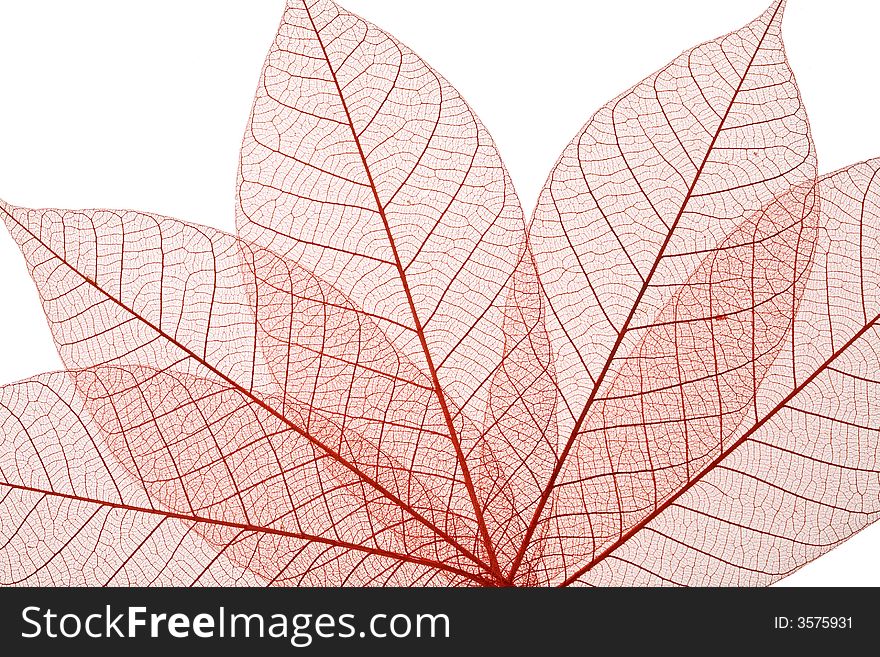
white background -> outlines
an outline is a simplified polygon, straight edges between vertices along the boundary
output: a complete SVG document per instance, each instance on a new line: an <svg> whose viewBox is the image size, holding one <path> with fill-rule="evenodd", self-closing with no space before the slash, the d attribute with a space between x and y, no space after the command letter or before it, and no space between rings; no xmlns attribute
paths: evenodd
<svg viewBox="0 0 880 657"><path fill-rule="evenodd" d="M283 10L284 0L42 0L38 1L0 0L0 197L16 205L32 207L141 209L231 230L238 149L263 60ZM458 87L494 134L528 213L548 173L564 146L596 108L691 46L737 28L761 13L770 0L620 0L613 2L562 0L341 0L344 5L401 38ZM880 155L876 36L880 4L866 0L790 0L784 30L789 57L809 112L823 172ZM2 230L0 242L0 384L61 367L24 264L9 236ZM793 585L880 585L880 526L874 526L784 581Z"/></svg>

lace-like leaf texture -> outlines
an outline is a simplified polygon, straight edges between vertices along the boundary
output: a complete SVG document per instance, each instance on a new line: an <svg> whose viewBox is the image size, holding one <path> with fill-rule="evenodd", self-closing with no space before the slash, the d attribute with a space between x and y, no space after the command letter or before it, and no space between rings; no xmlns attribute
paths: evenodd
<svg viewBox="0 0 880 657"><path fill-rule="evenodd" d="M28 585L766 585L801 567L875 520L880 509L877 427L878 380L880 160L819 177L807 117L782 47L782 1L738 31L693 48L601 108L562 153L528 222L488 131L453 87L395 38L327 0L290 0L262 73L240 158L236 235L140 212L28 210L0 203L0 213L27 261L66 370L0 388L0 553L0 581Z"/></svg>

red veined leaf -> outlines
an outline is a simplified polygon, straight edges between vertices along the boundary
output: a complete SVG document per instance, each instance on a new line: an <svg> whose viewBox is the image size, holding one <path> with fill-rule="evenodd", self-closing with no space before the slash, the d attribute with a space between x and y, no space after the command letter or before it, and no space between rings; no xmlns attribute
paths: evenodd
<svg viewBox="0 0 880 657"><path fill-rule="evenodd" d="M295 450L278 435L266 437L214 461L218 452L205 447L196 404L179 404L178 377L184 377L194 394L217 385L178 373L151 374L112 400L130 403L112 411L107 396L103 421L125 431L97 427L80 398L83 386L92 394L90 406L114 378L134 379L136 375L119 367L73 373L80 378L79 395L68 373L51 374L0 389L0 419L5 437L0 470L2 581L5 585L146 585L413 584L455 584L462 579L448 577L448 571L362 549L331 539L319 540L290 531L291 517L261 526L249 524L225 498L224 476L247 477L248 468L270 468L275 459L249 458L274 439L276 444ZM256 422L256 412L237 413L234 408L209 428L232 441L227 429L237 421ZM187 470L177 479L165 479L164 461L174 457ZM201 400L205 404L227 405L237 392L227 389ZM274 513L274 495L251 508L251 517ZM147 414L157 413L152 425L143 422L143 405L151 406ZM192 501L171 509L174 496ZM172 444L156 446L165 435ZM260 492L264 493L274 485L269 480ZM336 491L336 502L345 497Z"/></svg>
<svg viewBox="0 0 880 657"><path fill-rule="evenodd" d="M382 323L404 354L417 354L421 365L428 359L451 397L468 400L494 370L503 348L501 297L525 241L521 209L507 173L486 130L456 91L411 51L384 32L326 0L307 2L291 0L265 66L241 155L238 227L241 236L291 259L341 291Z"/></svg>
<svg viewBox="0 0 880 657"><path fill-rule="evenodd" d="M72 370L112 364L187 368L192 363L207 362L223 376L250 391L261 391L271 381L256 355L256 333L247 291L255 282L246 278L240 264L238 239L214 229L138 212L31 210L1 204L0 216L20 247L43 302L43 308L64 365Z"/></svg>
<svg viewBox="0 0 880 657"><path fill-rule="evenodd" d="M669 500L641 524L582 569L569 573L569 582L592 585L768 585L827 552L880 517L880 446L877 439L880 430L873 412L880 400L878 325L880 318L880 160L871 160L828 175L820 183L823 229L812 273L789 342L774 367L777 380L785 383L786 395L738 429L738 437L702 476Z"/></svg>
<svg viewBox="0 0 880 657"><path fill-rule="evenodd" d="M548 551L556 555L560 575L568 575L565 567L589 562L700 475L738 438L742 426L754 421L786 395L771 369L790 339L810 274L819 232L818 200L814 183L795 189L746 221L719 244L678 288L654 320L643 326L632 326L629 333L635 341L629 353L613 360L602 392L596 396L556 482L542 542L545 563ZM577 543L569 546L561 539L586 521L590 531Z"/></svg>
<svg viewBox="0 0 880 657"><path fill-rule="evenodd" d="M452 398L468 400L494 370L503 348L501 297L525 242L523 212L490 135L457 92L415 54L388 34L326 0L290 0L275 42L267 58L243 144L240 169L238 227L241 237L289 258L345 294L384 325L404 355L417 354L420 367L428 361Z"/></svg>
<svg viewBox="0 0 880 657"><path fill-rule="evenodd" d="M874 264L875 163L860 165L823 181L824 223L819 222L815 157L805 113L781 44L782 1L740 31L692 49L599 111L563 155L547 183L529 233L495 146L476 117L450 85L394 38L328 1L290 1L264 70L242 149L237 224L244 239L144 213L28 211L0 204L3 217L25 255L68 371L0 389L4 436L0 480L11 523L1 525L9 583L196 583L442 585L661 583L766 583L807 561L874 519L876 431L867 417L873 395ZM133 528L112 554L89 555L88 546L125 527ZM53 536L35 556L18 554L38 526ZM752 562L735 551L737 539L755 548ZM819 476L837 481L839 493L821 487ZM801 429L832 434L825 443Z"/></svg>
<svg viewBox="0 0 880 657"><path fill-rule="evenodd" d="M363 547L396 554L407 562L424 548L434 560L465 560L479 572L489 567L476 553L482 546L469 497L455 471L455 457L445 436L431 429L444 424L428 379L399 358L365 315L334 291L280 257L216 231L153 215L91 211L61 213L7 208L4 212L9 229L24 251L66 366L101 373L95 380L78 371L75 378L106 436L115 445L126 442L120 435L149 430L138 442L152 445L152 465L130 454L126 464L131 474L145 482L169 481L167 491L152 490L157 505L177 512L192 488L227 486L218 496L233 499L255 484L281 517L297 512L304 517L295 533L319 539L346 534L346 549ZM217 467L241 452L239 440L250 444L250 465L241 476L221 478L199 468L185 483L173 484L192 468L193 449L199 448ZM198 442L188 451L154 451L184 426L179 419L171 421L167 404L177 404L198 422L191 434L209 433L213 442ZM272 333L282 327L288 343L281 354L301 376L297 381L310 391L275 384L277 350ZM291 340L286 326L292 309L325 339L316 347L324 368L308 368L310 334L301 331ZM232 371L223 348L206 349L227 340L237 352L244 344L250 368ZM329 504L329 489L343 489L349 503ZM140 400L141 420L121 414ZM188 375L202 382L203 394L190 394L197 386L183 382ZM349 342L348 326L358 326L358 343ZM207 255L185 264L188 251ZM232 501L217 511L227 521ZM151 260L164 257L163 267L151 267ZM243 513L251 501L241 502L234 511ZM321 390L327 386L339 393L334 398ZM271 436L285 444L281 455ZM287 553L277 549L274 560L283 560ZM406 552L393 552L402 539ZM265 575L275 563L258 569ZM444 462L443 449L454 456ZM270 366L260 363L265 352ZM126 451L113 448L121 459ZM340 392L337 377L346 383Z"/></svg>
<svg viewBox="0 0 880 657"><path fill-rule="evenodd" d="M446 418L446 432L478 519L488 559L500 578L495 552L486 518L472 475L473 450L485 451L487 437L477 432L461 433L454 406L475 418L485 411L490 386L504 351L504 292L525 242L524 221L513 187L488 132L454 88L406 47L381 30L327 0L289 0L277 38L266 61L241 153L238 219L239 235L291 259L343 293L378 322L402 354L431 376L431 385Z"/></svg>
<svg viewBox="0 0 880 657"><path fill-rule="evenodd" d="M712 415L722 416L753 395L789 327L798 295L787 304L742 302L794 290L812 251L809 234L814 233L816 204L810 200L816 175L816 160L806 115L784 53L781 30L784 2L779 1L746 27L690 50L598 111L565 151L550 176L536 210L532 243L548 305L548 330L559 358L558 377L567 413L559 458L528 528L519 558L526 560L533 534L545 523L564 522L547 530L566 571L624 533L691 477L726 439L711 433ZM762 254L748 247L750 231L754 240L771 238L771 247ZM736 330L745 341L757 336L766 341L744 355ZM725 398L722 389L734 382L744 386L737 399ZM803 230L806 234L794 252L783 242ZM566 539L575 525L585 541ZM608 423L622 429L614 436L604 430ZM774 210L762 213L774 200L784 197ZM654 379L655 355L663 365ZM608 403L612 396L624 394L627 400ZM672 436L661 433L672 422Z"/></svg>

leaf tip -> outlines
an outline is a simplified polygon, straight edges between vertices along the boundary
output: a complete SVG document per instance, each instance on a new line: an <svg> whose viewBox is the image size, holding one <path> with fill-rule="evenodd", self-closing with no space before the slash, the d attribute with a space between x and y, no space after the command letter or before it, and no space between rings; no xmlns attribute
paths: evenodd
<svg viewBox="0 0 880 657"><path fill-rule="evenodd" d="M787 3L787 0L774 0L765 12L764 15L767 19L768 23L777 22L781 22L783 18Z"/></svg>

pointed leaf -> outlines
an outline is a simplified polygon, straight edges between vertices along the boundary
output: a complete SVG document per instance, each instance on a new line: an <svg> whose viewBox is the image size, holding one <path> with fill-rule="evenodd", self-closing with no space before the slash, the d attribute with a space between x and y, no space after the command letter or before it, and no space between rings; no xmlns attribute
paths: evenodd
<svg viewBox="0 0 880 657"><path fill-rule="evenodd" d="M551 517L566 519L547 531L552 553L575 552L580 560L614 541L687 481L727 438L720 422L711 423L753 397L785 336L798 301L797 282L808 269L818 210L813 195L817 164L806 115L785 56L780 30L785 2L776 1L764 14L738 31L693 48L598 111L564 153L549 178L535 214L531 238L548 306L548 330L559 357L558 380L569 416L561 419L565 435L560 455L526 535L520 558L525 558L533 534ZM583 544L564 538L573 524L588 536ZM738 399L725 394L731 382L741 387ZM803 233L793 252L784 241ZM788 303L766 303L791 291ZM753 346L741 342L755 337Z"/></svg>
<svg viewBox="0 0 880 657"><path fill-rule="evenodd" d="M291 263L219 232L152 215L98 211L73 212L12 210L4 215L29 264L65 363L78 370L76 383L107 438L116 446L138 437L136 448L113 449L136 479L167 483L168 489L153 492L157 505L176 512L195 512L203 506L188 507L191 485L203 494L207 488L228 502L217 511L226 520L231 504L242 514L253 501L240 499L240 490L268 480L276 492L261 491L256 499L276 504L279 518L307 506L328 511L311 513L295 532L315 537L347 535L347 546L368 545L392 553L401 539L412 554L428 549L432 559L465 559L471 567L488 568L474 551L483 550L469 496L455 472L456 457L445 435L442 442L452 462L443 461L426 414L441 416L432 387L418 384L425 377L399 360L370 323L362 327L363 352L353 354L354 367L334 352L335 337L329 335L322 351L330 363L312 383L333 382L334 369L341 362L360 383L347 391L353 418L336 415L330 401L346 400L346 388L335 385L336 399L317 394L305 398L291 397L272 380L275 370L262 364L261 355L272 351L265 325L285 321L294 303L321 333L343 328L338 322L364 315L341 298L335 315L322 304L318 315L305 313L316 282ZM190 468L196 451L216 465L241 452L240 440L250 447L242 479L197 468L189 484L174 485ZM391 405L377 432L356 414L359 395ZM211 442L190 444L181 455L174 450L184 419L169 419L179 412L195 423L191 435L210 434ZM385 357L391 375L363 368L377 354ZM394 426L403 408L414 415L421 424ZM407 440L382 440L382 432L408 431ZM341 489L346 501L330 505L328 488ZM140 446L149 444L152 461L144 464L137 456ZM271 263L271 267L238 266L247 251L247 262ZM272 266L289 287L273 286ZM294 344L284 355L302 360ZM221 270L233 284L221 288ZM245 353L230 360L223 346L225 340L232 354ZM250 367L230 368L245 358ZM189 321L180 314L197 315L199 321ZM273 435L284 444L284 451L272 442ZM374 432L364 436L356 430L365 427ZM293 484L286 481L285 473L295 473ZM420 528L404 527L412 519ZM255 524L242 516L235 521Z"/></svg>
<svg viewBox="0 0 880 657"><path fill-rule="evenodd" d="M880 400L878 325L880 318L880 231L880 160L871 160L823 177L820 186L825 230L792 336L775 368L778 379L786 381L786 394L778 403L739 428L739 436L702 475L583 568L568 573L570 582L598 585L766 585L780 579L838 545L880 517L880 474L877 419L872 415Z"/></svg>

